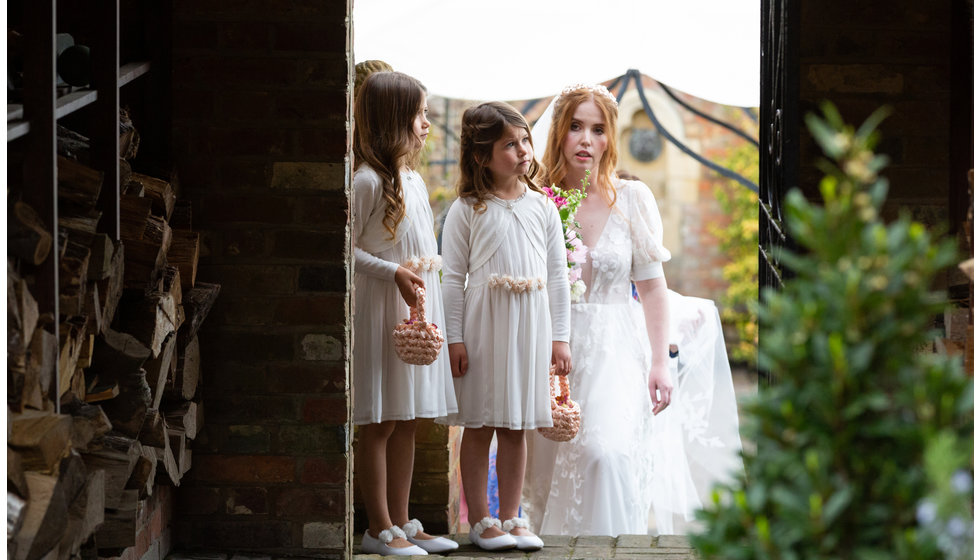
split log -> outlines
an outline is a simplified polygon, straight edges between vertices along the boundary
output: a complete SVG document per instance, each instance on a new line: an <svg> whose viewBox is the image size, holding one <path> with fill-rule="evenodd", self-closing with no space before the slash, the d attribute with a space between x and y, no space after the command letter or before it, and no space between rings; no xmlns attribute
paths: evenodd
<svg viewBox="0 0 980 560"><path fill-rule="evenodd" d="M151 389L152 399L151 408L159 408L162 401L167 381L171 374L175 370L176 354L176 332L171 332L162 344L162 350L158 356L147 361L144 365L147 382Z"/></svg>
<svg viewBox="0 0 980 560"><path fill-rule="evenodd" d="M69 506L69 522L64 534L59 553L59 558L78 558L82 545L89 540L96 530L104 522L105 504L105 473L102 469L88 473L84 488Z"/></svg>
<svg viewBox="0 0 980 560"><path fill-rule="evenodd" d="M94 344L94 336L102 331L104 327L103 322L103 313L98 282L88 282L83 307L82 314L87 320L85 327L85 331L91 336ZM91 353L92 347L84 348L80 357L80 365L87 368L91 363Z"/></svg>
<svg viewBox="0 0 980 560"><path fill-rule="evenodd" d="M83 208L94 208L97 204L104 180L104 173L90 168L74 160L59 156L57 164L58 186L58 201L76 205Z"/></svg>
<svg viewBox="0 0 980 560"><path fill-rule="evenodd" d="M132 489L124 491L119 502L115 508L106 508L104 516L104 522L98 529L95 535L96 543L100 549L128 548L135 544L137 531L137 513L139 501L139 490Z"/></svg>
<svg viewBox="0 0 980 560"><path fill-rule="evenodd" d="M46 317L39 318L38 326L35 330L29 351L28 368L36 368L37 376L37 382L40 388L41 398L51 394L54 390L55 374L59 358L59 340L56 336L41 324L50 319L50 314L46 314ZM30 386L27 390L29 395Z"/></svg>
<svg viewBox="0 0 980 560"><path fill-rule="evenodd" d="M197 333L211 309L220 292L221 284L205 283L198 283L191 289L183 293L183 304L186 318L184 326L178 333L178 348L187 344Z"/></svg>
<svg viewBox="0 0 980 560"><path fill-rule="evenodd" d="M20 529L25 516L27 502L18 495L8 491L7 494L7 519L8 523L7 527L8 540L15 538Z"/></svg>
<svg viewBox="0 0 980 560"><path fill-rule="evenodd" d="M138 173L133 173L130 178L129 183L137 182L143 186L146 197L152 200L155 214L169 220L172 214L176 200L176 195L174 190L169 182L161 179Z"/></svg>
<svg viewBox="0 0 980 560"><path fill-rule="evenodd" d="M21 278L11 267L8 260L8 286L7 291L8 327L8 352L24 352L29 347L39 319L39 312L38 303L31 293L25 280Z"/></svg>
<svg viewBox="0 0 980 560"><path fill-rule="evenodd" d="M168 410L164 413L168 427L172 429L177 429L182 430L187 438L192 440L196 438L199 426L198 421L198 403L193 401L185 401Z"/></svg>
<svg viewBox="0 0 980 560"><path fill-rule="evenodd" d="M169 223L174 230L183 230L188 231L192 230L192 203L188 200L182 200L178 199L175 204L173 213L170 218Z"/></svg>
<svg viewBox="0 0 980 560"><path fill-rule="evenodd" d="M87 403L95 403L111 399L119 395L119 386L116 381L104 379L98 375L86 372L86 394L84 400Z"/></svg>
<svg viewBox="0 0 980 560"><path fill-rule="evenodd" d="M70 416L42 411L26 411L9 415L9 428L8 445L20 453L24 470L51 472L62 458L69 452L71 442L70 438L72 422Z"/></svg>
<svg viewBox="0 0 980 560"><path fill-rule="evenodd" d="M146 198L137 196L123 195L119 199L120 209L120 238L124 240L138 240L142 239L146 226L146 222L150 218L151 214L152 201Z"/></svg>
<svg viewBox="0 0 980 560"><path fill-rule="evenodd" d="M132 438L137 438L143 425L151 400L150 389L146 382L144 370L139 370L119 377L119 395L115 398L105 401L101 405L106 415L110 420L115 431Z"/></svg>
<svg viewBox="0 0 980 560"><path fill-rule="evenodd" d="M130 160L136 157L140 143L140 136L126 108L120 108L119 123L119 132L120 136L119 153L124 160Z"/></svg>
<svg viewBox="0 0 980 560"><path fill-rule="evenodd" d="M165 445L161 448L154 448L157 460L158 466L156 479L157 483L170 484L174 486L179 486L181 475L179 466L176 461L175 456L171 448L171 441L168 436L165 440Z"/></svg>
<svg viewBox="0 0 980 560"><path fill-rule="evenodd" d="M84 330L86 321L85 317L71 317L61 324L59 331L60 342L59 363L59 386L58 397L70 390L82 351L83 345L89 340Z"/></svg>
<svg viewBox="0 0 980 560"><path fill-rule="evenodd" d="M177 429L168 429L167 432L171 451L178 468L178 471L181 477L189 468L189 462L186 443L187 439L184 431Z"/></svg>
<svg viewBox="0 0 980 560"><path fill-rule="evenodd" d="M36 266L44 262L52 249L53 239L47 227L33 208L21 201L15 201L8 211L8 222L7 241L8 253Z"/></svg>
<svg viewBox="0 0 980 560"><path fill-rule="evenodd" d="M128 182L133 173L132 168L129 162L125 158L120 158L118 170L119 174L119 185L125 186Z"/></svg>
<svg viewBox="0 0 980 560"><path fill-rule="evenodd" d="M121 193L123 196L136 197L145 197L145 188L142 183L135 181L128 181L125 183L119 183L122 185L121 189Z"/></svg>
<svg viewBox="0 0 980 560"><path fill-rule="evenodd" d="M71 415L72 422L70 435L72 448L88 452L94 441L98 441L112 429L112 424L100 406L75 400L68 404L62 406L62 411Z"/></svg>
<svg viewBox="0 0 980 560"><path fill-rule="evenodd" d="M90 148L91 144L88 138L59 124L57 127L57 153L64 157L82 162L86 162L90 161Z"/></svg>
<svg viewBox="0 0 980 560"><path fill-rule="evenodd" d="M200 250L200 234L192 231L174 230L170 249L167 254L168 263L175 265L179 268L182 288L188 290L195 286Z"/></svg>
<svg viewBox="0 0 980 560"><path fill-rule="evenodd" d="M163 280L163 287L162 291L171 295L176 305L182 305L183 293L181 276L179 267L175 266L170 260L169 254L167 261L171 263L165 269ZM170 248L173 249L173 243Z"/></svg>
<svg viewBox="0 0 980 560"><path fill-rule="evenodd" d="M170 248L172 240L172 231L168 224L163 219L151 216L146 220L143 236L139 239L123 239L126 246L126 262L124 274L124 281L127 288L145 289L148 282L152 284L162 278L164 269L167 264L167 253Z"/></svg>
<svg viewBox="0 0 980 560"><path fill-rule="evenodd" d="M159 357L164 348L167 337L176 331L177 319L177 311L172 297L168 294L160 292L154 292L145 294L134 291L125 292L120 315L117 322L120 328L133 335L150 349L154 358Z"/></svg>
<svg viewBox="0 0 980 560"><path fill-rule="evenodd" d="M114 245L112 239L106 234L68 228L63 228L67 233L70 239L76 243L89 249L90 254L87 275L87 280L99 280L106 277L112 272L111 263L114 252Z"/></svg>
<svg viewBox="0 0 980 560"><path fill-rule="evenodd" d="M165 396L169 399L185 401L191 400L196 393L200 377L200 353L198 337L194 336L186 346L181 349L178 343L177 366L173 379L169 379L165 389Z"/></svg>
<svg viewBox="0 0 980 560"><path fill-rule="evenodd" d="M182 476L187 473L190 469L192 465L192 449L186 446L183 455L183 461L181 465L181 474Z"/></svg>
<svg viewBox="0 0 980 560"><path fill-rule="evenodd" d="M164 416L158 409L148 409L148 410L139 434L139 440L142 445L152 447L164 447L168 426Z"/></svg>
<svg viewBox="0 0 980 560"><path fill-rule="evenodd" d="M102 328L100 332L104 332L111 325L123 293L124 283L125 252L122 242L116 241L114 245L114 250L110 265L110 272L108 276L98 282L98 286L102 313Z"/></svg>
<svg viewBox="0 0 980 560"><path fill-rule="evenodd" d="M89 471L101 469L105 471L105 508L119 508L124 501L125 486L131 475L137 459L142 454L142 447L136 440L111 433L102 438L102 448L82 454L82 458Z"/></svg>
<svg viewBox="0 0 980 560"><path fill-rule="evenodd" d="M151 356L151 350L131 335L107 328L96 340L90 372L108 380L118 380L127 375L140 371L146 361Z"/></svg>
<svg viewBox="0 0 980 560"><path fill-rule="evenodd" d="M8 445L7 452L7 484L8 491L13 490L19 497L26 498L29 496L29 492L25 477L25 472L23 467L20 453L12 449Z"/></svg>
<svg viewBox="0 0 980 560"><path fill-rule="evenodd" d="M140 457L138 457L132 473L126 485L126 490L138 490L138 496L141 501L152 495L157 462L155 453L152 448L143 446Z"/></svg>
<svg viewBox="0 0 980 560"><path fill-rule="evenodd" d="M58 488L58 476L46 475L39 472L30 471L25 473L30 495L22 526L14 540L15 550L12 560L39 560L56 546L62 537L62 529L67 524L68 508L63 493Z"/></svg>
<svg viewBox="0 0 980 560"><path fill-rule="evenodd" d="M70 229L74 231L82 231L92 234L97 233L98 225L103 213L95 208L81 208L71 204L64 204L59 206L59 211L58 220L59 228Z"/></svg>

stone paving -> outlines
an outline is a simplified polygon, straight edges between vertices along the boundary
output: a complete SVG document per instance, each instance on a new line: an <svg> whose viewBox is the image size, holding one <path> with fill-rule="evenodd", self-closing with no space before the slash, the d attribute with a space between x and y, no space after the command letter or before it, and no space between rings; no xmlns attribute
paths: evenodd
<svg viewBox="0 0 980 560"><path fill-rule="evenodd" d="M518 559L549 560L593 560L617 558L660 560L696 560L697 557L684 536L666 535L657 537L646 535L622 535L618 537L594 536L573 537L557 536L541 536L546 545L541 551L526 553L520 551L486 552L471 544L466 535L457 535L453 538L461 544L459 550L445 557L455 560ZM383 558L378 555L354 554L354 560L373 560ZM416 560L426 557L420 556L407 557ZM359 537L355 543L355 552L359 546Z"/></svg>

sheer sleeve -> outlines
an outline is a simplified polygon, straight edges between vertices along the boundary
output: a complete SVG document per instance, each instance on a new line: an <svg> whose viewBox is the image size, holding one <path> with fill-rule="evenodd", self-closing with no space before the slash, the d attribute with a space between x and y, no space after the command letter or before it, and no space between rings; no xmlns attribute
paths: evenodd
<svg viewBox="0 0 980 560"><path fill-rule="evenodd" d="M443 229L443 240L442 247L443 255L442 286L446 325L445 333L448 344L463 342L463 320L465 303L464 290L469 264L469 248L470 226L466 205L461 199L457 199L450 208Z"/></svg>
<svg viewBox="0 0 980 560"><path fill-rule="evenodd" d="M399 265L375 256L359 247L358 241L365 233L365 229L372 220L372 214L381 195L382 189L380 178L377 174L365 168L364 172L355 173L353 179L353 193L352 216L355 272L387 280L392 280Z"/></svg>
<svg viewBox="0 0 980 560"><path fill-rule="evenodd" d="M634 181L629 183L628 189L631 199L629 220L631 232L632 254L632 280L638 281L656 278L663 276L662 263L670 260L671 254L663 245L664 228L657 203L652 193L644 183Z"/></svg>

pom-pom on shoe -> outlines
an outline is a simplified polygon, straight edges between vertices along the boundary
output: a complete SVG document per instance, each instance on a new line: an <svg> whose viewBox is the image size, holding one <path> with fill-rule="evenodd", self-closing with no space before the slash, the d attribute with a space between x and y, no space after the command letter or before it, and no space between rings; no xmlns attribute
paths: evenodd
<svg viewBox="0 0 980 560"><path fill-rule="evenodd" d="M421 522L417 519L413 519L406 524L402 528L407 537L408 541L431 554L442 554L458 550L459 544L453 540L443 537L433 537L429 539L419 539L415 538L418 533L424 532Z"/></svg>
<svg viewBox="0 0 980 560"><path fill-rule="evenodd" d="M502 529L516 541L516 548L522 551L536 551L542 549L544 545L543 541L536 535L532 534L528 535L514 535L511 531L517 528L528 529L529 525L526 519L516 517L503 522Z"/></svg>
<svg viewBox="0 0 980 560"><path fill-rule="evenodd" d="M406 538L405 533L395 525L390 528L380 532L378 538L371 537L369 531L365 531L361 544L361 552L369 554L377 554L383 556L401 556L424 555L428 554L425 550L416 545L405 547L392 547L387 544L396 538Z"/></svg>
<svg viewBox="0 0 980 560"><path fill-rule="evenodd" d="M500 520L495 518L485 517L471 528L469 532L469 538L471 542L483 550L492 551L511 549L517 546L516 538L508 533L494 537L486 538L481 537L482 533L492 526L500 528L501 524Z"/></svg>

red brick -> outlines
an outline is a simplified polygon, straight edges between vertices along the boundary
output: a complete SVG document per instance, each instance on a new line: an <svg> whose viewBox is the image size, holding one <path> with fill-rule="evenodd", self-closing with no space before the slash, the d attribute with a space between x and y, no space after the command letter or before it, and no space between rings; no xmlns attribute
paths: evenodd
<svg viewBox="0 0 980 560"><path fill-rule="evenodd" d="M235 196L226 194L221 196L215 195L204 197L200 221L210 224L215 224L229 222L246 222L266 224L287 224L291 222L293 212L291 199L280 196Z"/></svg>
<svg viewBox="0 0 980 560"><path fill-rule="evenodd" d="M217 47L217 23L210 21L181 21L178 25L174 25L172 34L173 40L173 49L178 52L187 49L211 49Z"/></svg>
<svg viewBox="0 0 980 560"><path fill-rule="evenodd" d="M173 92L173 104L174 118L178 120L183 119L209 119L213 117L215 104L214 101L215 94L209 90L193 89L175 88Z"/></svg>
<svg viewBox="0 0 980 560"><path fill-rule="evenodd" d="M286 518L309 518L314 515L317 519L326 519L343 516L346 508L346 497L342 487L334 488L319 488L300 487L296 488L285 488L280 491L276 503L276 516Z"/></svg>
<svg viewBox="0 0 980 560"><path fill-rule="evenodd" d="M292 131L290 138L290 153L297 157L303 157L342 158L347 150L347 142L346 131L343 126L329 127L325 126L314 130L300 129Z"/></svg>
<svg viewBox="0 0 980 560"><path fill-rule="evenodd" d="M335 128L339 130L346 125L347 97L346 92L335 87L318 89L305 89L297 91L284 91L277 94L276 99L275 117L282 119L294 119L302 121L317 120L333 120Z"/></svg>
<svg viewBox="0 0 980 560"><path fill-rule="evenodd" d="M229 121L236 121L259 122L271 115L273 106L273 96L267 91L247 91L238 90L234 91L222 92L220 102L216 104L216 115L219 119Z"/></svg>
<svg viewBox="0 0 980 560"><path fill-rule="evenodd" d="M311 260L323 261L329 259L338 259L343 257L346 232L342 229L338 228L333 231L311 231L296 230L280 231L275 234L274 249L274 256L282 258L305 259L309 265Z"/></svg>
<svg viewBox="0 0 980 560"><path fill-rule="evenodd" d="M343 365L327 366L318 363L314 364L288 363L286 364L271 364L269 368L267 386L268 391L274 393L280 392L291 393L344 393L346 384L346 371Z"/></svg>
<svg viewBox="0 0 980 560"><path fill-rule="evenodd" d="M241 362L253 364L264 361L289 360L295 358L296 342L293 334L278 331L267 332L236 332L232 331L216 332L205 328L201 333L201 348L207 348L206 353L202 351L202 359L206 363L211 360L215 361L226 360L232 362ZM206 366L201 368L206 372Z"/></svg>
<svg viewBox="0 0 980 560"><path fill-rule="evenodd" d="M295 481L296 458L288 456L248 455L194 455L194 468L187 474L196 482L235 483L265 483L274 484Z"/></svg>
<svg viewBox="0 0 980 560"><path fill-rule="evenodd" d="M209 267L209 272L223 279L221 283L221 297L240 297L252 295L277 295L294 293L297 273L296 267L287 265L227 265Z"/></svg>
<svg viewBox="0 0 980 560"><path fill-rule="evenodd" d="M296 206L296 222L303 224L335 224L346 223L349 213L349 203L344 193L326 193L320 196L305 200L304 204Z"/></svg>
<svg viewBox="0 0 980 560"><path fill-rule="evenodd" d="M276 309L275 318L280 323L292 325L309 325L332 324L343 322L346 318L344 305L347 297L343 295L324 295L322 296L297 296L280 299Z"/></svg>
<svg viewBox="0 0 980 560"><path fill-rule="evenodd" d="M317 58L297 61L295 68L297 82L307 87L332 87L346 91L347 83L346 75L349 63L343 53L319 53Z"/></svg>
<svg viewBox="0 0 980 560"><path fill-rule="evenodd" d="M248 158L230 158L222 161L219 166L221 184L226 188L240 191L244 189L265 189L269 187L271 175L269 166L263 158L254 159Z"/></svg>
<svg viewBox="0 0 980 560"><path fill-rule="evenodd" d="M332 52L343 52L346 47L346 31L343 26L335 25L326 25L322 22L304 23L292 22L275 24L275 31L274 48L278 50L297 51Z"/></svg>
<svg viewBox="0 0 980 560"><path fill-rule="evenodd" d="M240 156L281 155L287 153L289 138L287 132L277 127L270 126L262 127L253 126L251 127L218 128L210 130L209 141L213 153L221 153L225 156Z"/></svg>
<svg viewBox="0 0 980 560"><path fill-rule="evenodd" d="M227 488L223 491L225 507L225 513L235 515L267 514L269 510L268 489L260 487L250 487L246 488Z"/></svg>
<svg viewBox="0 0 980 560"><path fill-rule="evenodd" d="M240 298L226 297L222 295L215 304L209 315L209 322L217 323L228 326L255 327L272 324L274 318L275 304L275 298L263 298L255 296L248 296Z"/></svg>
<svg viewBox="0 0 980 560"><path fill-rule="evenodd" d="M341 455L330 458L324 458L316 457L303 460L301 468L300 482L303 484L343 484L347 476L347 462L345 456Z"/></svg>
<svg viewBox="0 0 980 560"><path fill-rule="evenodd" d="M211 487L190 486L182 485L178 497L176 505L176 510L182 514L210 514L217 513L221 505L221 499L219 489ZM194 457L194 470L198 469L198 457Z"/></svg>
<svg viewBox="0 0 980 560"><path fill-rule="evenodd" d="M331 398L311 398L306 400L303 407L303 421L309 423L322 423L341 424L347 422L347 399L344 397L333 397Z"/></svg>
<svg viewBox="0 0 980 560"><path fill-rule="evenodd" d="M220 23L218 36L220 48L231 49L237 52L250 51L267 51L270 46L273 27L266 22L258 21L226 21Z"/></svg>
<svg viewBox="0 0 980 560"><path fill-rule="evenodd" d="M306 291L313 292L345 292L347 289L348 273L345 267L340 265L334 265L332 266L308 267L303 267L298 271L297 288L300 292Z"/></svg>

